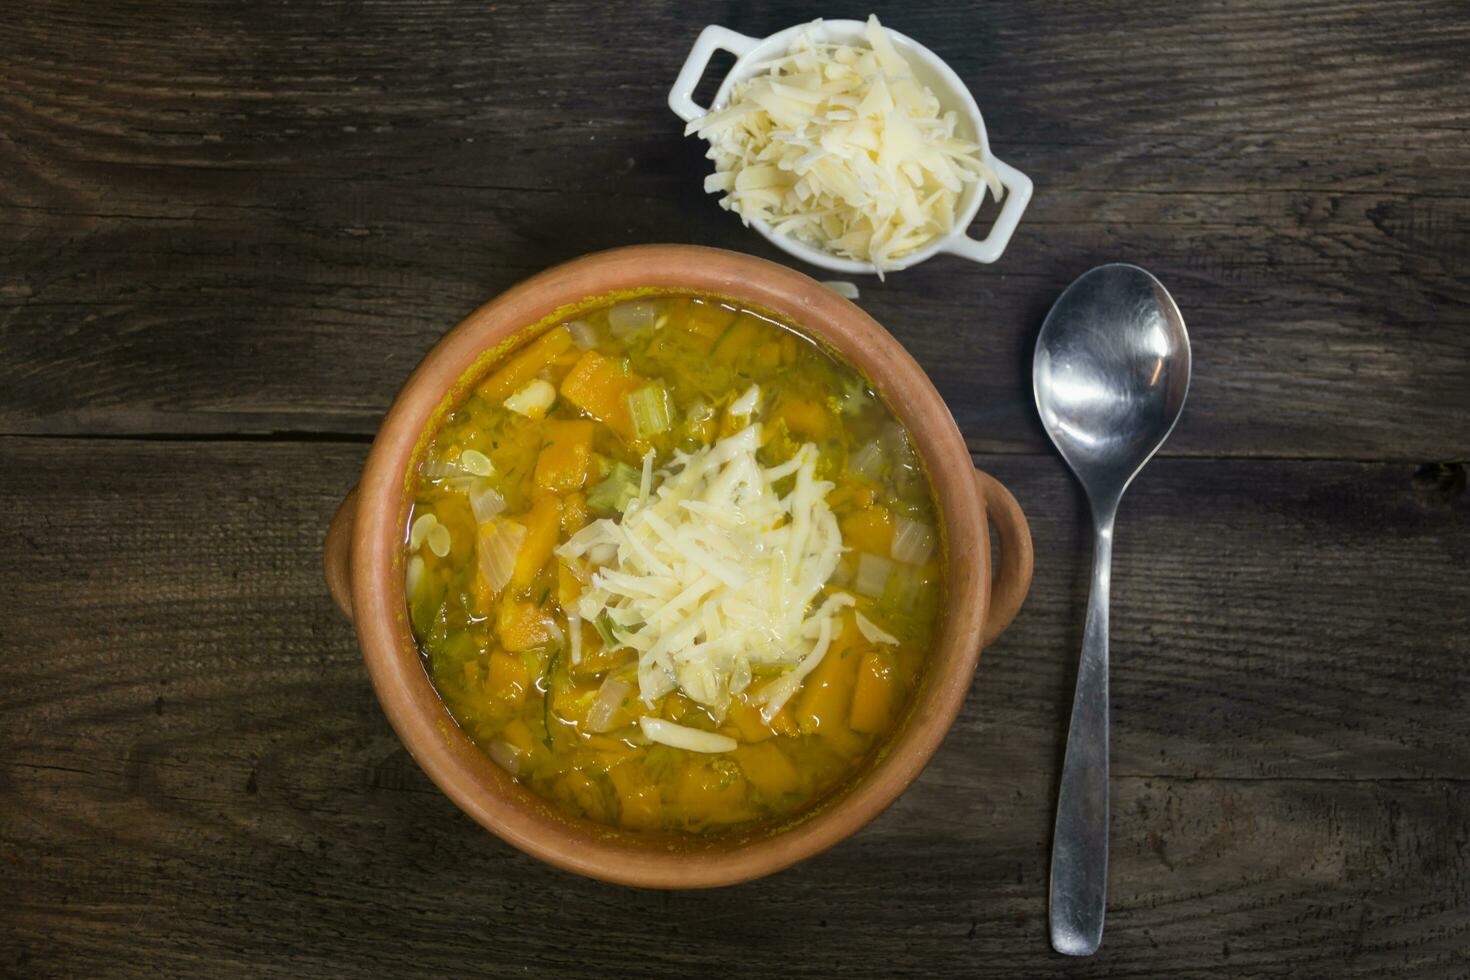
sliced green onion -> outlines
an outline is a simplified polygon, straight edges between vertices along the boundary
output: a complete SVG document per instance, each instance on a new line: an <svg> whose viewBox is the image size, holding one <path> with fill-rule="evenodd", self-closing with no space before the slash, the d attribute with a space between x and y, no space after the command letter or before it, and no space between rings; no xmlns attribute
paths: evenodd
<svg viewBox="0 0 1470 980"><path fill-rule="evenodd" d="M645 439L669 430L670 424L670 413L667 396L661 384L649 384L626 395L636 438Z"/></svg>
<svg viewBox="0 0 1470 980"><path fill-rule="evenodd" d="M411 526L409 538L409 547L411 551L416 551L421 547L430 531L438 525L438 520L433 512L429 511L416 518Z"/></svg>

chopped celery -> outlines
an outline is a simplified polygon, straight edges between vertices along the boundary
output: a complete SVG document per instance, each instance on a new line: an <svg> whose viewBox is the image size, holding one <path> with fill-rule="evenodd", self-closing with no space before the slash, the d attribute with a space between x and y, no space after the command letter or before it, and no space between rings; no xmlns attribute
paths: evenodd
<svg viewBox="0 0 1470 980"><path fill-rule="evenodd" d="M633 424L635 436L640 439L645 439L669 430L671 420L667 394L661 384L649 384L628 394L627 401Z"/></svg>
<svg viewBox="0 0 1470 980"><path fill-rule="evenodd" d="M641 475L640 471L629 465L620 461L613 461L611 465L608 475L587 493L587 505L593 509L623 512L627 507L629 502L638 497Z"/></svg>

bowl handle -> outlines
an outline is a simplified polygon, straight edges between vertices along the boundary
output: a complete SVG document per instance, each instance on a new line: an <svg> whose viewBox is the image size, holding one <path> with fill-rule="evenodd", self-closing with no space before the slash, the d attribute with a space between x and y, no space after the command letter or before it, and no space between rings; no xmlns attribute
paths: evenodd
<svg viewBox="0 0 1470 980"><path fill-rule="evenodd" d="M351 585L351 546L358 492L355 486L346 496L336 511L329 525L324 542L324 572L327 585L333 599L339 609L348 620L352 620Z"/></svg>
<svg viewBox="0 0 1470 980"><path fill-rule="evenodd" d="M1005 250L1032 196L1033 184L1029 177L1005 163L992 157L989 162L1006 191L1001 210L988 235L983 240L976 240L963 233L954 235L941 244L941 250L981 263L995 262Z"/></svg>
<svg viewBox="0 0 1470 980"><path fill-rule="evenodd" d="M672 111L686 121L690 122L706 114L708 110L694 102L693 94L715 50L727 50L739 58L760 44L759 40L735 32L719 26L712 25L706 27L697 38L669 93L668 104Z"/></svg>
<svg viewBox="0 0 1470 980"><path fill-rule="evenodd" d="M982 646L989 646L1005 631L1020 610L1031 585L1033 566L1033 548L1028 523L1019 505L1009 490L988 474L976 468L975 477L986 519L995 526L999 541L999 566L992 570L988 605L984 619Z"/></svg>

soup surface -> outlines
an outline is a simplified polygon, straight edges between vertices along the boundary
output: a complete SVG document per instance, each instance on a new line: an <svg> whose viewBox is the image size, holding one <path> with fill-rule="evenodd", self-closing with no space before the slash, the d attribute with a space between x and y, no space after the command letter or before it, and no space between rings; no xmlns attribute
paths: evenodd
<svg viewBox="0 0 1470 980"><path fill-rule="evenodd" d="M705 833L793 816L810 807L863 765L898 724L921 675L941 599L939 538L929 486L902 428L859 375L798 334L756 313L697 296L661 296L620 303L555 326L497 364L442 424L420 463L405 547L410 620L434 683L460 727L501 766L570 813L634 831Z"/></svg>

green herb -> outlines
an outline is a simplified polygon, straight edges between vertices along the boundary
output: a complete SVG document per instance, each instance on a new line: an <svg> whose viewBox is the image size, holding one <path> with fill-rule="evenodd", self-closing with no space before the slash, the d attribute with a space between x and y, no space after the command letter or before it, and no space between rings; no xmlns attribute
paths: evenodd
<svg viewBox="0 0 1470 980"><path fill-rule="evenodd" d="M602 610L594 620L594 626L607 649L613 649L622 645L617 633L617 627L607 610Z"/></svg>
<svg viewBox="0 0 1470 980"><path fill-rule="evenodd" d="M544 692L543 697L543 724L545 731L544 741L548 751L553 749L551 733L551 677L559 658L560 650L558 649L552 653L548 659L543 681Z"/></svg>

